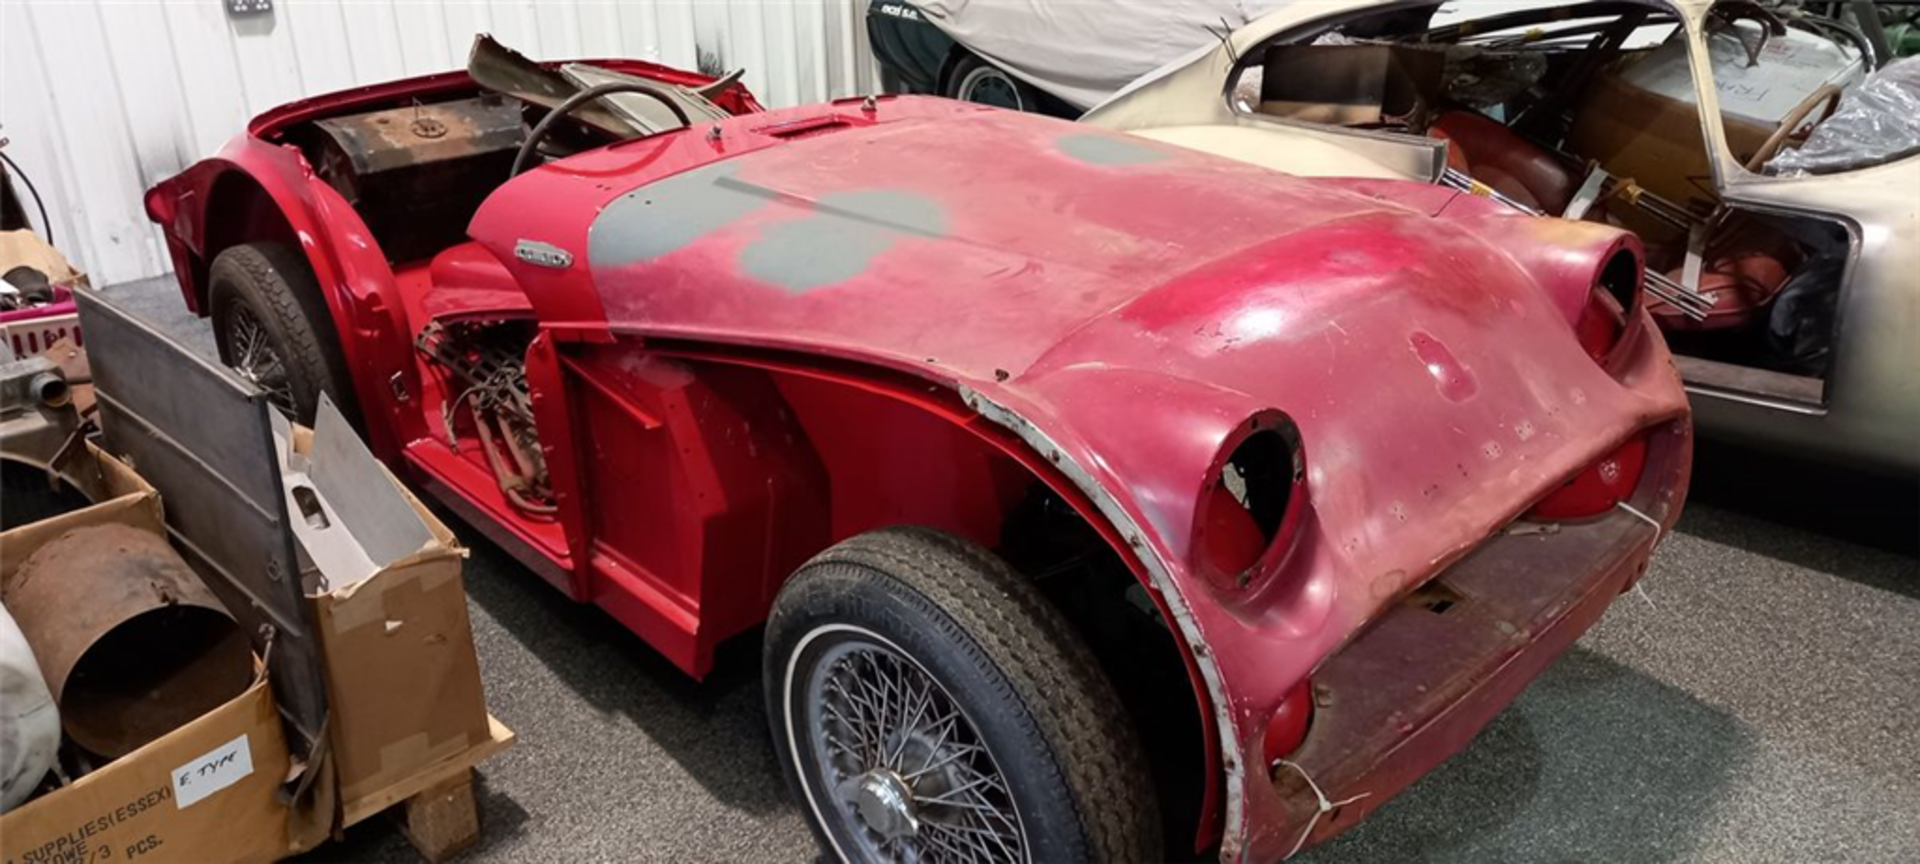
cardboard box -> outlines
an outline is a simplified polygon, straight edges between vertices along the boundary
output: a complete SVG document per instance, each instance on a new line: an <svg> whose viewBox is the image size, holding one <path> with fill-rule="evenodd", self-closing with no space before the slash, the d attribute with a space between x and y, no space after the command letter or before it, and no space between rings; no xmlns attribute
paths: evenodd
<svg viewBox="0 0 1920 864"><path fill-rule="evenodd" d="M1613 175L1634 179L1642 187L1695 212L1707 212L1718 202L1697 106L1636 87L1614 74L1599 75L1578 106L1568 141L1570 151L1580 156L1596 160ZM1747 123L1728 121L1725 126L1730 149L1736 154L1752 154L1772 131Z"/></svg>
<svg viewBox="0 0 1920 864"><path fill-rule="evenodd" d="M167 735L71 783L0 816L0 858L8 864L114 861L143 858L155 861L233 862L277 860L313 844L319 837L294 842L289 825L292 812L280 799L280 789L290 772L291 762L276 705L264 672L241 695ZM67 477L101 503L0 534L0 582L11 580L18 567L40 547L78 527L119 523L160 534L165 530L159 494L127 466L89 445L82 457L62 468Z"/></svg>
<svg viewBox="0 0 1920 864"><path fill-rule="evenodd" d="M331 750L346 825L397 801L395 789L448 763L494 745L497 734L486 711L462 578L464 551L452 534L379 463L333 407L324 403L313 431L281 425L275 429L284 444L282 475L301 548L317 570L322 591L311 596L328 689Z"/></svg>
<svg viewBox="0 0 1920 864"><path fill-rule="evenodd" d="M1845 48L1826 35L1795 27L1778 36L1763 36L1759 23L1744 19L1734 24L1710 26L1705 40L1719 106L1724 122L1741 123L1771 132L1799 102L1828 83L1847 87L1863 79L1866 69L1859 51ZM1619 65L1617 77L1636 88L1690 104L1697 104L1688 40L1679 35ZM1759 46L1757 58L1749 53Z"/></svg>
<svg viewBox="0 0 1920 864"><path fill-rule="evenodd" d="M269 473L263 495L239 508L274 514L250 530L287 531L296 542L239 547L250 553L214 563L254 576L276 564L298 572L299 598L289 589L276 613L307 620L279 631L264 652L284 680L258 679L243 695L85 778L6 814L0 828L4 864L31 861L271 861L311 848L342 829L402 802L417 845L419 824L440 825L422 853L437 855L477 836L469 786L473 766L512 743L512 732L486 715L460 572L464 554L450 533L379 464L329 404L313 433L253 404L259 397L204 363L186 363L188 352L96 295L83 294L80 305L90 327L113 330L91 358L99 377L126 385L104 420L106 441L150 457L152 476L178 497L236 488L222 470ZM157 533L168 530L158 491L128 466L91 445L58 469L98 505L0 535L0 574L82 519L126 519ZM250 420L207 430L197 414L158 410L138 381L161 373L197 383L200 399L232 399L225 416ZM188 498L174 509L179 537L206 547L234 522L177 519L224 502ZM325 729L325 739L308 744L282 719L323 687L325 700L310 699L312 729ZM440 821L461 799L467 803L465 823ZM170 440L175 449L127 446L147 440ZM286 497L284 511L272 497L276 482ZM250 582L222 586L244 596ZM258 450L267 441L279 445L277 454Z"/></svg>
<svg viewBox="0 0 1920 864"><path fill-rule="evenodd" d="M139 859L213 864L274 861L317 846L332 830L359 822L424 790L462 778L476 763L511 743L513 733L486 714L461 575L465 554L449 530L378 464L335 413L321 434L287 426L287 495L317 509L290 511L305 520L298 535L336 569L343 559L368 571L311 596L329 691L329 743L315 770L293 758L265 670L245 693L156 741L0 817L0 863L58 864ZM115 522L164 533L164 513L158 492L127 465L89 444L83 454L60 466L61 474L99 504L0 534L0 583L42 546L77 527ZM396 553L392 542L416 544Z"/></svg>
<svg viewBox="0 0 1920 864"><path fill-rule="evenodd" d="M281 721L264 673L244 694L170 734L54 792L41 796L0 817L0 850L7 864L56 864L132 860L199 862L208 863L273 861L299 851L289 839L289 810L278 798L290 765Z"/></svg>

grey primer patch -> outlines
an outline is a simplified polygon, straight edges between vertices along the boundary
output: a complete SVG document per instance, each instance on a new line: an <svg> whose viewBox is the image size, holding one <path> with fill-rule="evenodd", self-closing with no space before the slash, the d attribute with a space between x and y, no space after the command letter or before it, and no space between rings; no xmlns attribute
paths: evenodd
<svg viewBox="0 0 1920 864"><path fill-rule="evenodd" d="M770 203L775 193L731 178L737 167L731 161L715 163L674 175L622 195L607 206L595 220L589 236L589 261L594 268L614 268L672 253Z"/></svg>
<svg viewBox="0 0 1920 864"><path fill-rule="evenodd" d="M741 269L755 278L799 292L842 282L866 270L873 258L907 235L943 237L947 230L945 210L938 201L923 195L898 190L872 189L824 194L804 216L771 226L741 252Z"/></svg>
<svg viewBox="0 0 1920 864"><path fill-rule="evenodd" d="M1057 140L1060 150L1070 157L1085 163L1104 166L1118 166L1143 164L1161 161L1168 158L1168 154L1161 150L1140 144L1118 135L1081 132L1062 136Z"/></svg>

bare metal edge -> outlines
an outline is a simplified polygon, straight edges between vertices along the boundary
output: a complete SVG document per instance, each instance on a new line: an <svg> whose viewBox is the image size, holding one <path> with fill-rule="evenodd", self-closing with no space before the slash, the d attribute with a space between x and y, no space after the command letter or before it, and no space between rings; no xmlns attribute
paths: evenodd
<svg viewBox="0 0 1920 864"><path fill-rule="evenodd" d="M1244 776L1227 699L1216 664L1193 617L1186 599L1174 582L1165 562L1147 545L1141 527L1120 506L1116 499L1046 434L1024 418L964 384L958 384L958 394L971 410L1013 433L1061 471L1122 534L1148 572L1153 587L1163 597L1200 670L1216 717L1226 781L1226 809L1221 854L1222 861L1238 860L1243 829L1241 811Z"/></svg>

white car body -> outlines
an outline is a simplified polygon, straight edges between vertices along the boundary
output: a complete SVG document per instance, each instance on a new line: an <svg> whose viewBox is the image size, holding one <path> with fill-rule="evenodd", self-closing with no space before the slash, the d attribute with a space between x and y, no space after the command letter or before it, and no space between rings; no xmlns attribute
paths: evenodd
<svg viewBox="0 0 1920 864"><path fill-rule="evenodd" d="M1746 170L1727 144L1707 37L1709 0L1647 0L1644 5L1676 14L1687 44L1687 59L1715 190L1722 201L1737 210L1816 217L1843 225L1853 239L1839 298L1831 365L1822 391L1812 399L1793 399L1735 386L1700 359L1677 357L1693 401L1696 421L1705 432L1784 452L1920 474L1920 274L1920 155L1841 173L1794 177L1768 176ZM1305 123L1236 108L1230 87L1238 61L1277 40L1309 41L1322 32L1367 14L1438 4L1400 0L1294 3L1269 12L1216 45L1194 53L1134 82L1085 114L1082 122L1209 152L1297 175L1387 177L1436 182L1446 165L1446 143L1420 136ZM1532 6L1578 6L1573 3L1528 3Z"/></svg>

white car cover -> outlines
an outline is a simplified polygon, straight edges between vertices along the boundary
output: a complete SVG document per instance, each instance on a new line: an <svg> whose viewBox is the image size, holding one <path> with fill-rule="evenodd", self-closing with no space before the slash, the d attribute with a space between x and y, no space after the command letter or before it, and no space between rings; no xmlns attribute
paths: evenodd
<svg viewBox="0 0 1920 864"><path fill-rule="evenodd" d="M54 765L61 738L61 727L58 712L36 659L22 632L4 606L0 606L0 813L9 810L26 800Z"/></svg>
<svg viewBox="0 0 1920 864"><path fill-rule="evenodd" d="M1083 109L1096 105L1136 79L1221 38L1272 8L1299 0L915 0L926 19L971 50L1039 88Z"/></svg>

